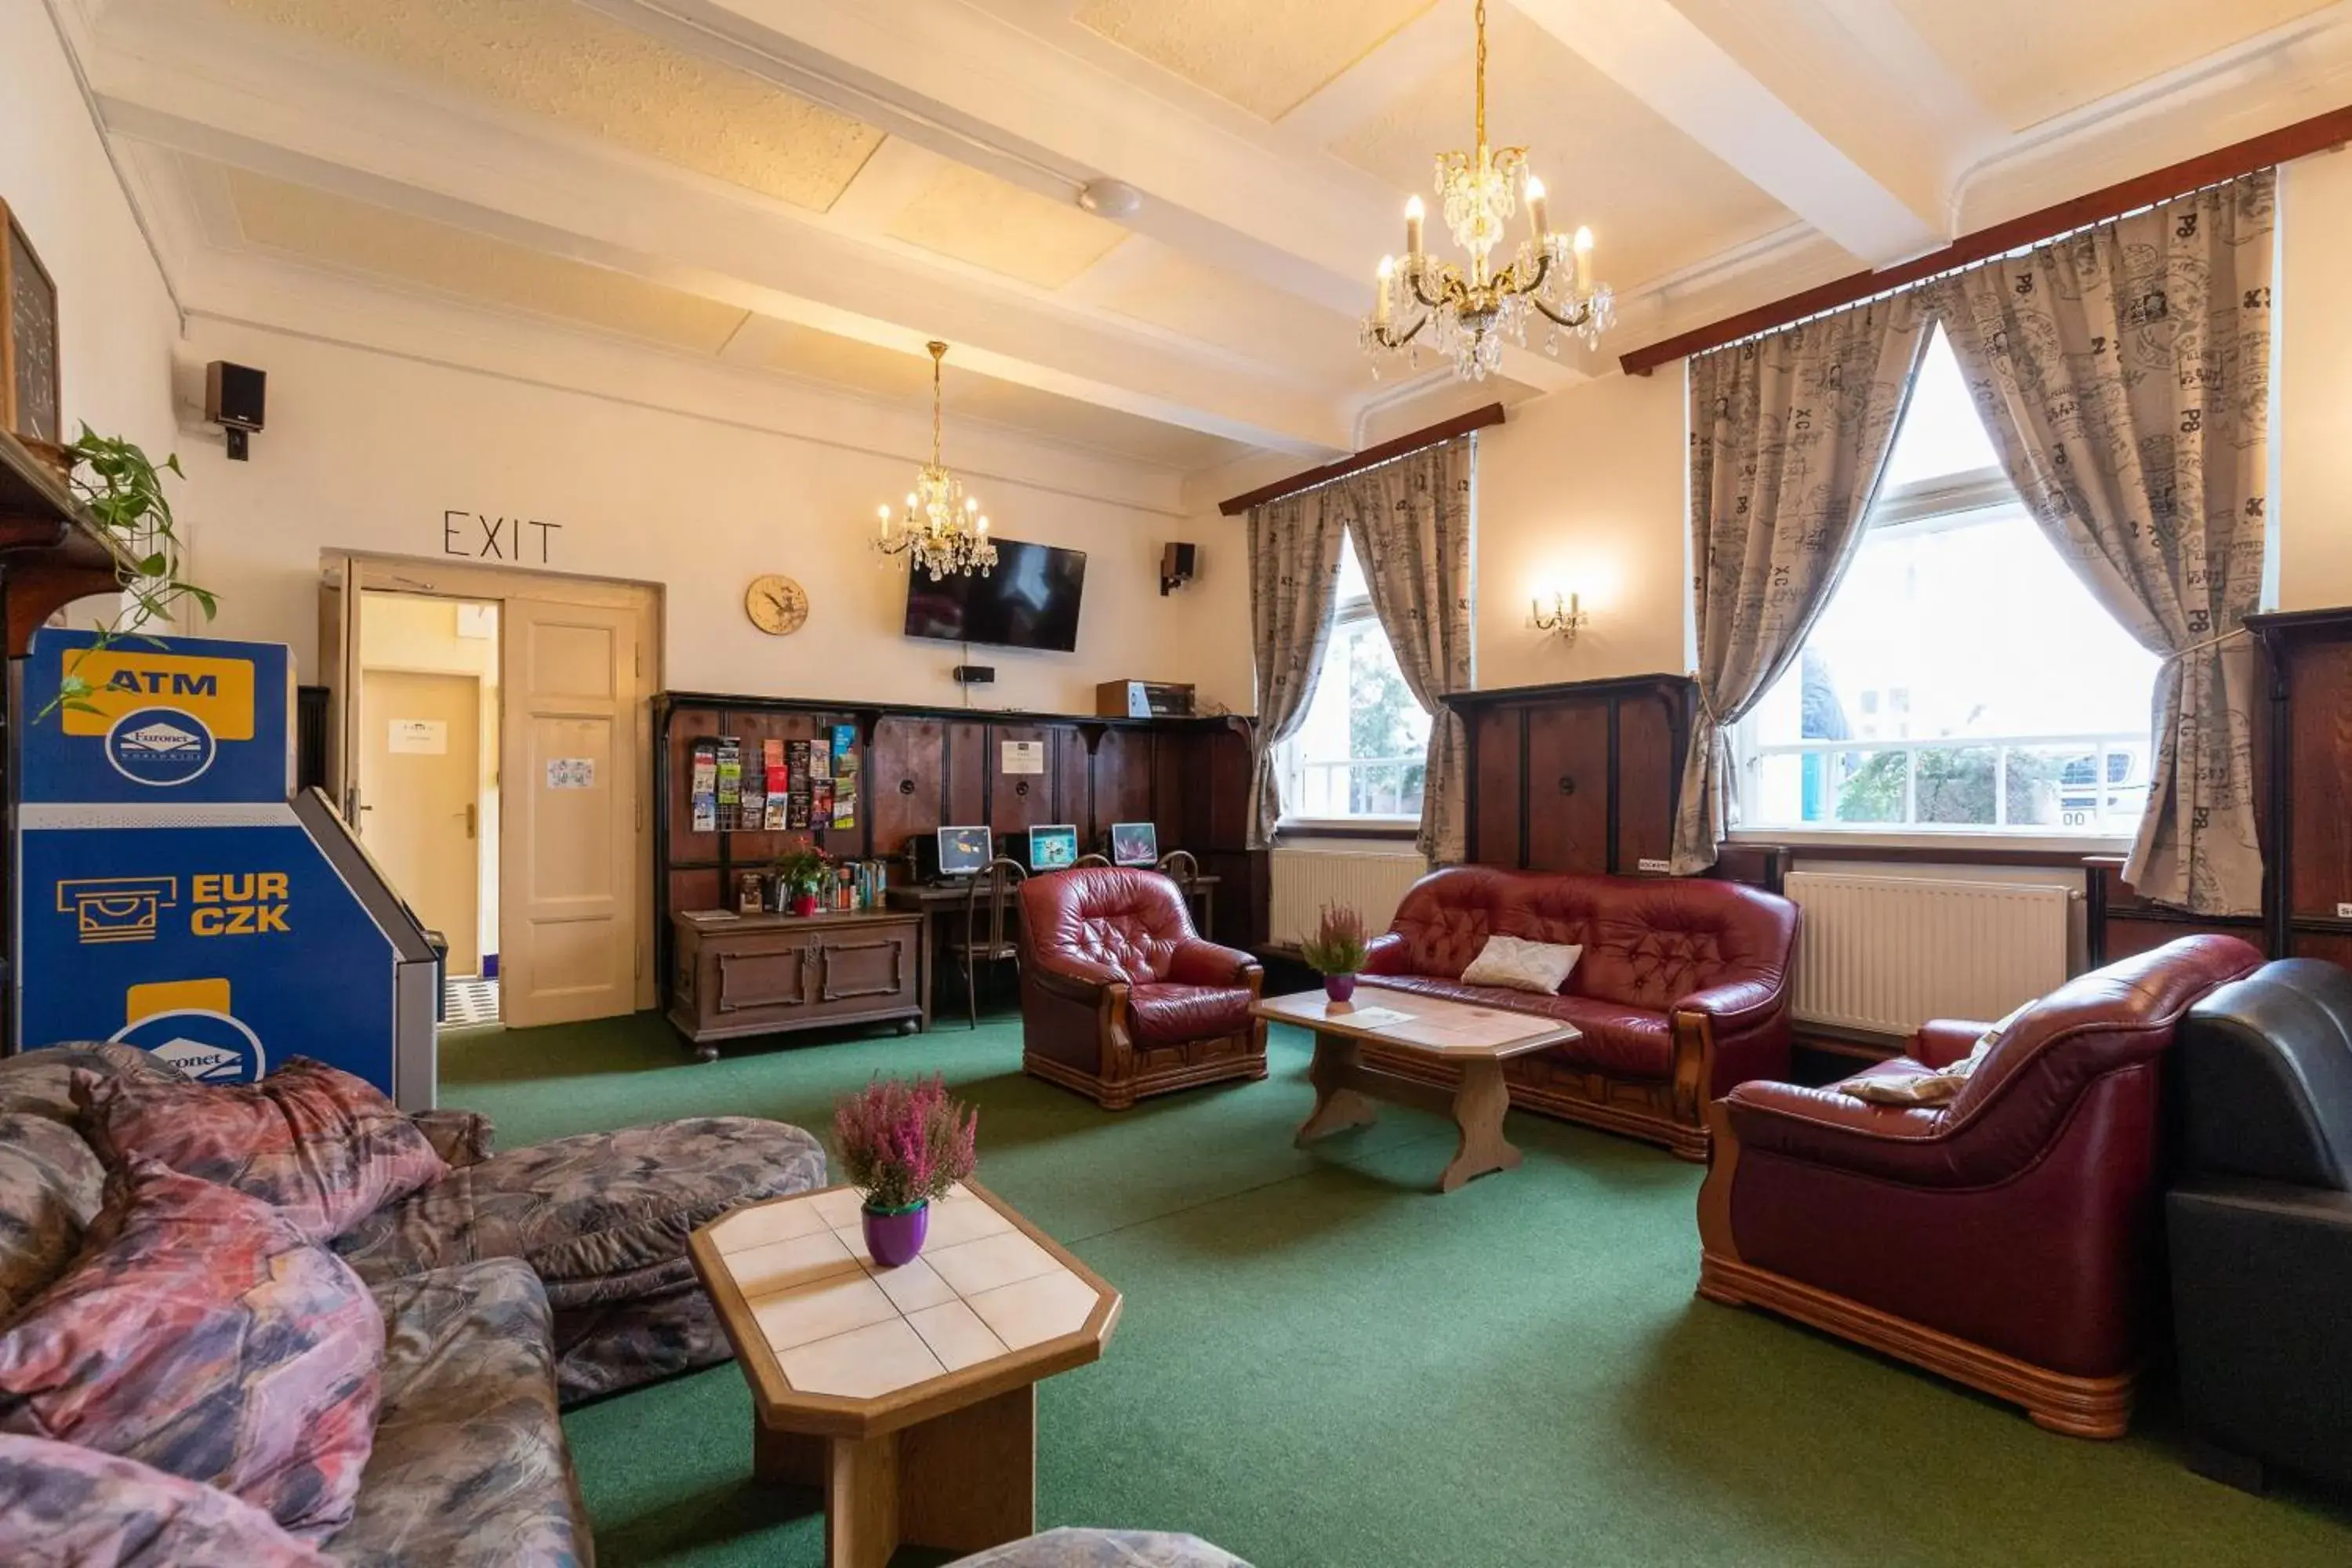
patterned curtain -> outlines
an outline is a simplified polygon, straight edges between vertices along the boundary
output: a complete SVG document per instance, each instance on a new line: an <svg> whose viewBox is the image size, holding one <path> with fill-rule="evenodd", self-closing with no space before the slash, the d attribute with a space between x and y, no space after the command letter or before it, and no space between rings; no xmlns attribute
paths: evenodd
<svg viewBox="0 0 2352 1568"><path fill-rule="evenodd" d="M1689 876L1710 868L1734 816L1736 787L1727 732L1793 661L1860 540L1862 519L1878 482L1925 343L1926 309L1917 295L1902 293L1690 361L1691 494L1699 705L1677 801L1673 870Z"/></svg>
<svg viewBox="0 0 2352 1568"><path fill-rule="evenodd" d="M2154 755L2148 801L2125 876L2140 895L2203 914L2246 914L2259 910L2263 871L2255 832L2250 726L2255 702L2252 656L2242 624L2258 606L2264 559L2275 173L2267 170L1950 278L1934 289L1945 329L2003 466L2044 533L2112 616L2163 661L2153 701Z"/></svg>
<svg viewBox="0 0 2352 1568"><path fill-rule="evenodd" d="M1258 849L1270 845L1281 811L1276 756L1277 747L1299 729L1317 681L1331 628L1344 521L1342 506L1327 504L1328 490L1311 490L1252 508L1248 515L1252 620L1258 719L1253 740L1252 809L1247 844Z"/></svg>
<svg viewBox="0 0 2352 1568"><path fill-rule="evenodd" d="M1441 699L1472 683L1471 587L1475 436L1419 451L1336 483L1376 615L1393 648L1403 682L1432 720L1417 847L1433 864L1459 863L1466 852L1464 773L1466 742L1462 720Z"/></svg>

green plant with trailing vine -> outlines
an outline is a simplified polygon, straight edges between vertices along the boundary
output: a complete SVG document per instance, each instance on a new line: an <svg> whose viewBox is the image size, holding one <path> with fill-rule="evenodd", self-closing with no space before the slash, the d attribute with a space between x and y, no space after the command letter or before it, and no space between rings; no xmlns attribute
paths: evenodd
<svg viewBox="0 0 2352 1568"><path fill-rule="evenodd" d="M87 659L129 639L156 642L144 629L159 621L173 622L189 604L197 606L208 622L217 611L215 595L180 576L184 548L163 486L163 473L185 479L175 453L157 466L138 445L120 437L100 437L84 423L79 437L65 448L73 462L68 478L71 490L109 539L121 549L117 574L126 601L110 621L95 626L96 641L72 658L56 694L35 719L37 722L58 709L98 713L92 687L79 671Z"/></svg>

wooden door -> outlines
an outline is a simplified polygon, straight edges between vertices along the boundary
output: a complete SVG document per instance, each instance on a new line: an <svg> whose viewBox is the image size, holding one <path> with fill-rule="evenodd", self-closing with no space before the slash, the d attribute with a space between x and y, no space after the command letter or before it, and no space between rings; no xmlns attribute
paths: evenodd
<svg viewBox="0 0 2352 1568"><path fill-rule="evenodd" d="M502 1010L510 1026L525 1026L620 1015L634 1010L642 959L635 849L640 789L634 760L641 647L639 615L631 607L565 604L516 597L506 599L502 681L507 701L502 739L505 819L502 836Z"/></svg>
<svg viewBox="0 0 2352 1568"><path fill-rule="evenodd" d="M1529 868L1540 870L1601 872L1607 870L1609 800L1608 710L1605 698L1538 709L1529 713L1527 738L1528 795L1526 805Z"/></svg>
<svg viewBox="0 0 2352 1568"><path fill-rule="evenodd" d="M447 973L460 977L480 973L480 681L473 676L369 669L361 677L360 834L370 853L425 926L441 931L448 944Z"/></svg>

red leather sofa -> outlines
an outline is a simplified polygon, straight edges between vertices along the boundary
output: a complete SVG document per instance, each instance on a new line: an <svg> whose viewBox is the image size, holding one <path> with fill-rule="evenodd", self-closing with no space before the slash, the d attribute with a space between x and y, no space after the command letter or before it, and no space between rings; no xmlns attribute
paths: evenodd
<svg viewBox="0 0 2352 1568"><path fill-rule="evenodd" d="M1251 1013L1263 987L1263 969L1251 955L1199 938L1175 883L1158 871L1088 867L1032 877L1021 888L1020 971L1023 1005L1024 1072L1092 1097L1107 1110L1126 1109L1142 1097L1222 1080L1266 1077L1265 1024Z"/></svg>
<svg viewBox="0 0 2352 1568"><path fill-rule="evenodd" d="M1789 900L1740 884L1713 880L1644 879L1456 867L1433 872L1407 891L1389 931L1370 943L1365 984L1560 1018L1580 1029L1582 1039L1510 1061L1506 1068L1513 1104L1658 1142L1686 1159L1705 1159L1708 1137L1704 1106L1744 1079L1787 1075L1790 1055L1790 967L1800 916ZM1550 995L1462 984L1461 974L1493 933L1584 949L1560 994ZM1367 1046L1364 1059L1387 1070L1434 1079L1444 1069Z"/></svg>
<svg viewBox="0 0 2352 1568"><path fill-rule="evenodd" d="M2075 978L2016 1017L1949 1102L1931 1107L1869 1103L1836 1090L1774 1082L1742 1083L1712 1108L1715 1151L1697 1208L1703 1251L1699 1294L1716 1301L1762 1306L2023 1405L2036 1424L2069 1435L2110 1438L2125 1432L2156 1296L2165 1057L2182 1016L2204 994L2260 967L2260 953L2234 937L2192 936ZM1937 1022L1920 1030L1907 1057L1864 1069L1869 1076L1912 1077L1965 1058L1989 1025Z"/></svg>

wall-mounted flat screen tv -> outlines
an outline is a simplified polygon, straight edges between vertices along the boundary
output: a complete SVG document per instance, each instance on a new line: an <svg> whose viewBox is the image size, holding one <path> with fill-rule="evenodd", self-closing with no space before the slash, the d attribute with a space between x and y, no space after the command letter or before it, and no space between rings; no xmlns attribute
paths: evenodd
<svg viewBox="0 0 2352 1568"><path fill-rule="evenodd" d="M1087 559L1086 552L1000 538L994 540L999 559L991 574L955 575L935 582L919 565L911 569L904 629L908 636L1061 652L1075 651Z"/></svg>

